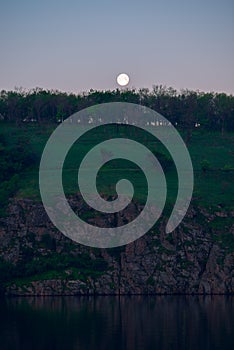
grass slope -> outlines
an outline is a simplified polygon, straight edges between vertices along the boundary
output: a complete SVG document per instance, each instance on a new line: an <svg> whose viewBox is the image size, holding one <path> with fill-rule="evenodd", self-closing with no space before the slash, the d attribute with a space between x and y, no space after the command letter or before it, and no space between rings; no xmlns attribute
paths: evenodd
<svg viewBox="0 0 234 350"><path fill-rule="evenodd" d="M218 133L210 133L197 130L193 135L192 139L188 147L193 164L195 181L193 197L198 200L199 204L206 206L219 205L230 208L234 207L233 199L234 197L233 182L234 166L234 133L228 133L223 137ZM108 194L115 194L115 187L116 181L121 178L128 178L133 184L135 189L136 197L140 201L145 199L147 192L146 180L141 170L136 166L128 161L115 160L102 167L97 183L100 192ZM63 181L66 194L71 194L78 191L77 184L77 170L80 162L88 151L96 144L107 138L124 136L123 130L119 128L117 134L114 128L105 131L105 135L99 128L96 132L90 132L72 147L65 161L63 175ZM21 127L17 127L12 124L0 122L0 138L2 134L13 149L18 139L20 139L26 142L28 147L40 158L45 145L56 125L48 126L26 125ZM40 197L38 182L38 174L39 160L36 164L27 168L20 173L19 187L16 196L19 198L33 198L38 201ZM133 139L144 144L154 152L160 152L165 155L166 159L170 156L165 148L158 142L145 133L133 131ZM168 190L168 201L171 202L175 201L177 190L177 177L175 167L171 166L166 170L166 174ZM204 171L204 161L207 166ZM183 130L180 135L183 137Z"/></svg>

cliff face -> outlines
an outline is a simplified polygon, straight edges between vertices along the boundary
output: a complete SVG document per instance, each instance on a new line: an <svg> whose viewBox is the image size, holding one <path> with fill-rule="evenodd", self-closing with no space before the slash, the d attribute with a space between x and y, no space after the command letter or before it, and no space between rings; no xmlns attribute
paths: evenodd
<svg viewBox="0 0 234 350"><path fill-rule="evenodd" d="M30 200L12 200L8 209L8 216L0 220L0 255L2 264L7 264L10 276L2 277L2 291L8 295L66 295L89 294L119 294L190 293L211 294L234 293L234 227L233 222L234 212L228 212L220 208L212 209L212 215L208 210L192 204L182 224L171 234L165 234L163 222L140 239L124 247L113 249L94 249L76 244L57 231L47 216L41 203Z"/></svg>

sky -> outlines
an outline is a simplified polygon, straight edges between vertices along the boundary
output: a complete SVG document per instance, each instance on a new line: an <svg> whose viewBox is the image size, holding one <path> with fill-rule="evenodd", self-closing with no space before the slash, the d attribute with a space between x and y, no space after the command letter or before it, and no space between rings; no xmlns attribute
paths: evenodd
<svg viewBox="0 0 234 350"><path fill-rule="evenodd" d="M234 94L234 0L133 0L33 0L0 0L0 90L11 90L18 86L27 89L38 87L78 93L92 89L105 90L117 88L116 77L120 72L126 72L130 77L129 88L150 88L154 85L162 85L171 86L179 90L185 88L204 91L224 92Z"/></svg>

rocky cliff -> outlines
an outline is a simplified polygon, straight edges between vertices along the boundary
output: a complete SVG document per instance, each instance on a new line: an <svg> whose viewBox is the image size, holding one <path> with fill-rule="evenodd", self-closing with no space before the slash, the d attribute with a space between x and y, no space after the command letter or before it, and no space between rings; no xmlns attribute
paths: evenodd
<svg viewBox="0 0 234 350"><path fill-rule="evenodd" d="M113 249L94 249L74 243L59 232L50 221L41 203L31 200L20 200L14 199L9 204L7 216L0 220L0 254L2 270L0 278L2 292L8 295L67 295L90 294L162 294L185 293L215 294L234 293L234 226L233 222L234 212L225 210L219 207L210 209L200 207L193 201L182 224L172 234L166 234L164 230L166 218L162 219L157 226L140 239L126 246ZM137 204L133 204L130 212L139 211ZM80 203L76 198L72 199L74 206Z"/></svg>

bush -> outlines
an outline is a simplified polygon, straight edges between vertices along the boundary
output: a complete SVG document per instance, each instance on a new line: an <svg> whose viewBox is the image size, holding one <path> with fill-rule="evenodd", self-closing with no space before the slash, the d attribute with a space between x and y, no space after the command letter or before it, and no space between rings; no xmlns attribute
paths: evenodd
<svg viewBox="0 0 234 350"><path fill-rule="evenodd" d="M0 284L9 280L14 276L14 266L10 263L6 261L1 258L0 259Z"/></svg>
<svg viewBox="0 0 234 350"><path fill-rule="evenodd" d="M19 182L20 178L19 174L38 162L38 157L35 153L31 151L27 144L20 141L13 147L10 145L10 141L7 142L5 136L0 134L0 201L1 205L0 212L0 216L5 215L5 208L8 203L9 198L13 196L19 188Z"/></svg>
<svg viewBox="0 0 234 350"><path fill-rule="evenodd" d="M207 160L202 160L200 164L201 164L201 168L203 172L207 172L207 171L211 170L211 163Z"/></svg>
<svg viewBox="0 0 234 350"><path fill-rule="evenodd" d="M156 157L160 164L163 170L163 171L167 171L173 164L173 160L166 155L162 153L158 152L154 152L154 156L150 155L149 154L149 158L150 162L152 158L152 164L154 164L154 158L155 157Z"/></svg>
<svg viewBox="0 0 234 350"><path fill-rule="evenodd" d="M48 249L54 251L56 250L56 240L48 234L44 234L42 237L41 241L44 246Z"/></svg>
<svg viewBox="0 0 234 350"><path fill-rule="evenodd" d="M12 176L10 180L2 182L0 185L0 200L1 206L0 211L0 215L4 215L6 206L10 197L11 197L15 194L19 187L19 179L20 179L18 174Z"/></svg>
<svg viewBox="0 0 234 350"><path fill-rule="evenodd" d="M0 181L5 181L10 179L14 175L19 173L23 171L27 168L39 162L39 158L35 153L31 151L30 147L25 143L18 142L13 148L11 145L7 144L4 138L0 138Z"/></svg>
<svg viewBox="0 0 234 350"><path fill-rule="evenodd" d="M75 268L81 271L85 272L92 274L101 273L107 269L107 262L103 258L99 257L93 260L88 254L84 254L76 256L68 254L59 254L55 252L52 252L46 256L34 256L34 251L30 248L25 247L22 251L23 258L19 261L10 275L11 278L23 278L32 276L44 273L48 271L53 271L62 272L68 268ZM48 237L47 235L44 236Z"/></svg>
<svg viewBox="0 0 234 350"><path fill-rule="evenodd" d="M229 164L225 164L222 170L225 171L234 171L234 167L233 166Z"/></svg>

